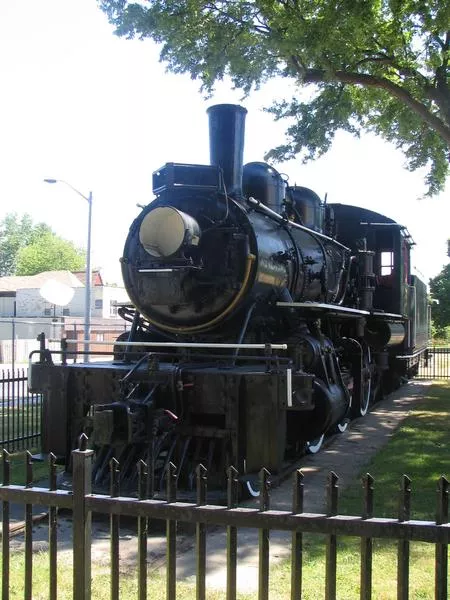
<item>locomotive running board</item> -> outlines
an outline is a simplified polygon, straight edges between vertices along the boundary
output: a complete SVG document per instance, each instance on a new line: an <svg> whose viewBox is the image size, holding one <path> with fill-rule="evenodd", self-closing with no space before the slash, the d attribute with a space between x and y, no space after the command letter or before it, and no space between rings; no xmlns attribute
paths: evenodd
<svg viewBox="0 0 450 600"><path fill-rule="evenodd" d="M295 308L301 310L324 312L338 316L351 318L368 317L384 318L390 321L403 321L406 319L400 314L383 312L375 310L371 311L345 307L326 303L302 302L277 302L276 305L281 308Z"/></svg>
<svg viewBox="0 0 450 600"><path fill-rule="evenodd" d="M329 314L334 314L338 316L352 318L368 317L372 315L370 311L350 308L324 303L302 302L277 302L276 305L281 308L292 308L306 311L325 312Z"/></svg>
<svg viewBox="0 0 450 600"><path fill-rule="evenodd" d="M403 315L395 313L388 313L381 311L372 311L370 315L374 317L387 319L390 321L404 321L407 319Z"/></svg>

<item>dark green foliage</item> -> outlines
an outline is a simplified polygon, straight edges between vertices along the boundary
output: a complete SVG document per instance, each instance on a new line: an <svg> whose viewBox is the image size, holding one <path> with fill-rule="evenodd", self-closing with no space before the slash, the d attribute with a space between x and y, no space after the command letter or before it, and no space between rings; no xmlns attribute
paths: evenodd
<svg viewBox="0 0 450 600"><path fill-rule="evenodd" d="M76 249L72 242L63 239L56 235L48 225L44 223L33 224L31 216L27 213L20 217L15 213L8 213L0 224L0 276L17 275L33 275L42 271L66 269L74 271L83 268L85 260L83 251Z"/></svg>
<svg viewBox="0 0 450 600"><path fill-rule="evenodd" d="M448 263L436 277L430 280L430 292L433 300L438 302L432 302L432 319L438 333L442 333L446 327L450 325L450 265Z"/></svg>
<svg viewBox="0 0 450 600"><path fill-rule="evenodd" d="M16 213L8 213L4 218L0 224L0 276L15 275L17 267L17 259L20 249L34 242L41 236L51 232L51 228L44 223L33 224L31 216L26 213L19 217Z"/></svg>
<svg viewBox="0 0 450 600"><path fill-rule="evenodd" d="M138 3L125 0L97 0L120 36L150 38L161 44L161 58L172 72L189 74L200 82L204 91L211 92L216 82L228 76L236 87L247 93L275 75L291 78L298 84L299 95L273 106L270 110L277 119L286 118L291 122L285 144L271 151L267 157L280 161L300 154L306 160L317 157L327 151L337 130L343 129L357 135L362 130L372 131L390 141L405 153L409 170L426 167L429 195L443 189L449 168L450 122L449 52L450 40L450 5L440 0L288 0L222 0L218 1L190 0L150 0ZM300 97L304 85L312 85L312 94L305 98Z"/></svg>

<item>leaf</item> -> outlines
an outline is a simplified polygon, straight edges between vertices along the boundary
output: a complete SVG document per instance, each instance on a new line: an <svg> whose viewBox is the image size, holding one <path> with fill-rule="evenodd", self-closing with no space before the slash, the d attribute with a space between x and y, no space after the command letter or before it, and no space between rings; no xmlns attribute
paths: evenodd
<svg viewBox="0 0 450 600"><path fill-rule="evenodd" d="M298 95L270 108L277 119L288 119L287 141L267 155L273 160L283 160L300 154L304 160L313 160L328 150L338 128L358 136L362 128L374 132L404 151L408 169L427 168L426 181L430 195L443 189L449 170L450 119L449 55L450 33L450 4L439 0L322 0L155 0L136 2L124 0L97 0L119 36L149 38L161 45L160 58L173 73L189 73L207 95L213 91L215 83L229 77L233 85L248 94L270 78L280 75L293 79L297 85ZM300 101L301 92L307 85L313 88L310 100Z"/></svg>

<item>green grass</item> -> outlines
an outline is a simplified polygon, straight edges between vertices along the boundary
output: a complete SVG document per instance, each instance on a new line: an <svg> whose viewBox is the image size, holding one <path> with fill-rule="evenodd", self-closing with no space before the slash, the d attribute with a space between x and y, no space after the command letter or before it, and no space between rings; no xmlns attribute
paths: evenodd
<svg viewBox="0 0 450 600"><path fill-rule="evenodd" d="M450 384L440 383L424 388L423 399L392 437L388 444L376 455L366 469L375 478L375 506L374 513L376 517L397 517L400 482L404 473L412 479L412 519L434 520L436 511L436 491L437 481L441 475L449 475L450 419ZM395 541L374 540L373 575L372 597L377 600L394 600L397 596L397 545ZM325 536L304 535L303 600L322 600L325 596ZM337 597L342 600L359 599L360 539L351 537L339 537L338 542ZM410 574L409 597L415 600L434 599L434 545L422 543L410 543ZM272 567L270 578L270 600L290 600L290 563L286 562ZM361 473L350 486L343 491L339 499L339 514L361 515L362 499ZM33 600L48 598L48 556L43 553L35 555ZM109 571L107 566L93 565L93 600L105 600L109 598ZM59 563L58 586L58 599L72 598L72 567L61 557ZM12 597L23 596L23 555L13 555L11 569ZM155 571L149 571L148 584L148 599L165 600L165 578ZM120 597L124 599L137 598L137 575L126 570L121 577ZM177 584L177 600L195 599L195 585L187 582ZM225 600L225 592L207 591L208 600ZM249 600L257 595L239 594L239 600Z"/></svg>
<svg viewBox="0 0 450 600"><path fill-rule="evenodd" d="M389 442L372 460L368 466L341 495L339 501L339 514L361 515L363 504L362 476L368 471L375 479L374 516L398 518L400 483L404 473L412 480L411 519L435 521L437 502L437 481L443 475L450 476L449 450L450 446L450 384L440 383L426 388L422 400L394 434ZM374 540L373 583L372 597L378 600L395 599L397 595L397 542L378 539ZM304 535L304 551L303 596L305 600L323 599L325 592L325 537ZM413 599L434 599L434 545L416 542L410 544L410 570L409 597ZM344 600L359 599L360 538L342 538L338 538L338 561L337 580L338 598ZM271 579L274 592L270 599L285 600L290 599L290 564L286 563L273 569Z"/></svg>
<svg viewBox="0 0 450 600"><path fill-rule="evenodd" d="M424 397L395 433L389 442L372 460L366 469L375 479L375 495L374 512L377 517L398 517L399 495L400 483L404 473L412 480L411 518L422 520L434 520L436 513L436 499L437 481L442 476L450 476L449 454L450 450L450 385L446 383L437 383L427 388L424 386ZM362 501L361 494L362 487L360 478L356 478L353 484L344 491L339 507L339 512L345 514L361 514Z"/></svg>
<svg viewBox="0 0 450 600"><path fill-rule="evenodd" d="M49 578L48 557L46 553L34 554L33 561L33 600L48 600L49 594ZM96 566L93 570L91 600L110 600L110 583L109 568ZM58 600L72 600L72 572L71 563L66 560L59 560L57 578ZM23 598L23 583L24 561L23 554L13 557L10 575L10 598ZM153 600L166 600L166 582L165 577L156 572L150 572L147 579L147 596ZM120 579L119 598L124 599L135 600L138 596L138 586L136 573L121 573ZM190 583L178 582L177 587L177 600L193 600L196 596L195 585ZM226 600L225 592L208 590L207 595L208 600ZM238 600L252 600L254 596L240 595Z"/></svg>
<svg viewBox="0 0 450 600"><path fill-rule="evenodd" d="M25 485L26 481L26 464L27 462L26 451L11 453L9 458L10 464L10 483L17 485ZM43 484L44 488L49 480L49 466L47 462L43 461L32 462L32 479L33 483L44 482ZM3 457L0 457L0 481L2 484L4 480L3 471ZM39 452L38 449L30 449L31 454Z"/></svg>

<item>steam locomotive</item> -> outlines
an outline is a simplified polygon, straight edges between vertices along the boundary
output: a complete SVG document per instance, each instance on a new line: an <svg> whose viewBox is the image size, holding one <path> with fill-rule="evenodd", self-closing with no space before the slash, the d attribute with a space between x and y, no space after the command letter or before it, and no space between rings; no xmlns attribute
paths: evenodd
<svg viewBox="0 0 450 600"><path fill-rule="evenodd" d="M199 462L208 467L209 481L223 486L227 467L233 464L250 493L256 493L255 477L263 465L276 477L304 451L317 452L326 434L345 430L350 419L365 415L371 403L415 374L428 340L428 311L425 285L410 272L410 252L413 242L405 227L376 212L352 206L322 202L315 191L287 183L281 174L264 162L243 163L245 108L228 104L209 107L210 165L168 163L152 175L154 198L131 224L121 260L123 279L132 304L120 306L120 315L131 323L129 331L118 338L110 362L69 362L70 348L63 351L62 362L56 363L44 345L31 367L30 386L44 394L42 451L55 453L70 469L70 452L82 432L86 432L95 451L94 477L97 484L107 481L111 457L120 460L122 481L133 485L139 458L150 464L153 493L163 489L167 463L177 464L179 485L190 488Z"/></svg>

